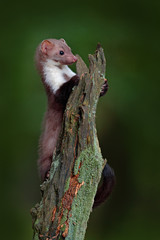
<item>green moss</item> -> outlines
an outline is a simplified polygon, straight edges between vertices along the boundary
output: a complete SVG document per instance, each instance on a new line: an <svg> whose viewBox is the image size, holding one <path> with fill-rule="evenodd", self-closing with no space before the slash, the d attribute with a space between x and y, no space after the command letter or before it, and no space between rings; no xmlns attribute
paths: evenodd
<svg viewBox="0 0 160 240"><path fill-rule="evenodd" d="M83 182L85 183L82 185L73 201L71 212L72 212L72 217L70 217L69 232L67 237L66 240L74 239L78 240L83 238L84 237L87 225L87 222L89 218L90 212L92 210L93 200L97 190L97 186L99 182L104 161L100 153L96 151L94 151L92 147L88 148L82 152L78 160L80 163L82 160L82 167L81 165L78 181L82 183Z"/></svg>
<svg viewBox="0 0 160 240"><path fill-rule="evenodd" d="M79 157L79 161L83 163L82 164L80 171L80 174L78 179L81 184L84 180L86 183L86 180L90 179L91 174L92 175L95 176L95 172L99 169L97 168L101 168L100 163L102 160L101 154L97 154L97 153L93 148L91 145L90 147L83 151L82 152ZM93 169L93 171L90 170Z"/></svg>
<svg viewBox="0 0 160 240"><path fill-rule="evenodd" d="M61 219L60 225L64 224L66 222L68 215L68 209L65 209L63 213L63 215Z"/></svg>
<svg viewBox="0 0 160 240"><path fill-rule="evenodd" d="M52 179L55 173L59 166L61 157L59 154L58 156L54 157L56 156L53 156L53 160L51 166L50 175L50 179Z"/></svg>
<svg viewBox="0 0 160 240"><path fill-rule="evenodd" d="M69 177L66 182L64 189L64 193L69 189L70 179L70 177Z"/></svg>
<svg viewBox="0 0 160 240"><path fill-rule="evenodd" d="M37 234L36 232L33 239L35 240L39 240L38 232Z"/></svg>
<svg viewBox="0 0 160 240"><path fill-rule="evenodd" d="M61 228L60 232L63 233L65 231L66 225L65 223L62 228L61 226Z"/></svg>
<svg viewBox="0 0 160 240"><path fill-rule="evenodd" d="M78 173L80 164L83 159L80 157L77 158L79 159L76 159L74 167L74 175L77 175Z"/></svg>

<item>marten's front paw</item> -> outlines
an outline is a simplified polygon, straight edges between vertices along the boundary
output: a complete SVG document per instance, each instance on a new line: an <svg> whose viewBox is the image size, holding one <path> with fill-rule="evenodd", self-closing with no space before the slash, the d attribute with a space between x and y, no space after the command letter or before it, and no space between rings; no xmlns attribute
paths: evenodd
<svg viewBox="0 0 160 240"><path fill-rule="evenodd" d="M108 84L108 80L106 79L104 79L104 84L102 86L100 94L100 97L106 94L107 91L109 87Z"/></svg>
<svg viewBox="0 0 160 240"><path fill-rule="evenodd" d="M72 83L73 81L73 85L78 85L80 79L78 75L77 74L73 76L70 80Z"/></svg>
<svg viewBox="0 0 160 240"><path fill-rule="evenodd" d="M48 179L50 175L50 171L48 170L45 175L45 178L43 179L47 180Z"/></svg>

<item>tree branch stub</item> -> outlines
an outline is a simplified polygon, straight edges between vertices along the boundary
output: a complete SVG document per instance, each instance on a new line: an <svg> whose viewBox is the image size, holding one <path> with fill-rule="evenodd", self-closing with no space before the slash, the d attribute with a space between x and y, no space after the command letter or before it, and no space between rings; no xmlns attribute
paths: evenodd
<svg viewBox="0 0 160 240"><path fill-rule="evenodd" d="M96 108L102 86L104 82L106 65L106 62L103 50L99 44L94 55L89 55L89 69L80 57L78 55L77 68L77 73L80 77L80 81L78 86L75 86L73 91L69 98L64 115L64 117L61 134L53 158L53 160L50 172L50 178L41 185L41 190L43 194L41 202L34 207L31 211L34 231L33 240L39 239L42 240L58 239L75 240L83 240L86 232L87 224L94 200L94 199L105 161L102 157L97 136L95 121Z"/></svg>

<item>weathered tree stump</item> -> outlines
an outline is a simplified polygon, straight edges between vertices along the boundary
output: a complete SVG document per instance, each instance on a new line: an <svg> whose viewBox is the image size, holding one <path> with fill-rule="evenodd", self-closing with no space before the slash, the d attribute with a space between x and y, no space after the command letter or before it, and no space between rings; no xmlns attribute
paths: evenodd
<svg viewBox="0 0 160 240"><path fill-rule="evenodd" d="M106 65L104 53L100 45L98 45L95 55L89 55L89 61L90 65L88 69L82 59L78 56L77 69L77 73L80 77L79 87L75 86L73 91L69 98L64 115L61 135L54 154L50 174L50 178L41 185L42 197L41 202L31 209L33 224L33 228L34 232L33 237L34 240L64 239L69 240L83 240L86 232L87 224L92 208L98 184L100 180L102 171L106 161L102 157L97 135L95 120L96 110L101 88L104 82Z"/></svg>

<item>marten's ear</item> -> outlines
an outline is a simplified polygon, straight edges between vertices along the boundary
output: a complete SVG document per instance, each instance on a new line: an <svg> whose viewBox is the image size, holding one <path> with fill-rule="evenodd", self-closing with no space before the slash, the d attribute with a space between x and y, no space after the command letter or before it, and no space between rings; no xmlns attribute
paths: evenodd
<svg viewBox="0 0 160 240"><path fill-rule="evenodd" d="M67 42L62 38L59 40L65 43Z"/></svg>
<svg viewBox="0 0 160 240"><path fill-rule="evenodd" d="M41 44L41 49L42 53L47 54L47 52L53 48L54 46L54 44L48 40L44 40Z"/></svg>

